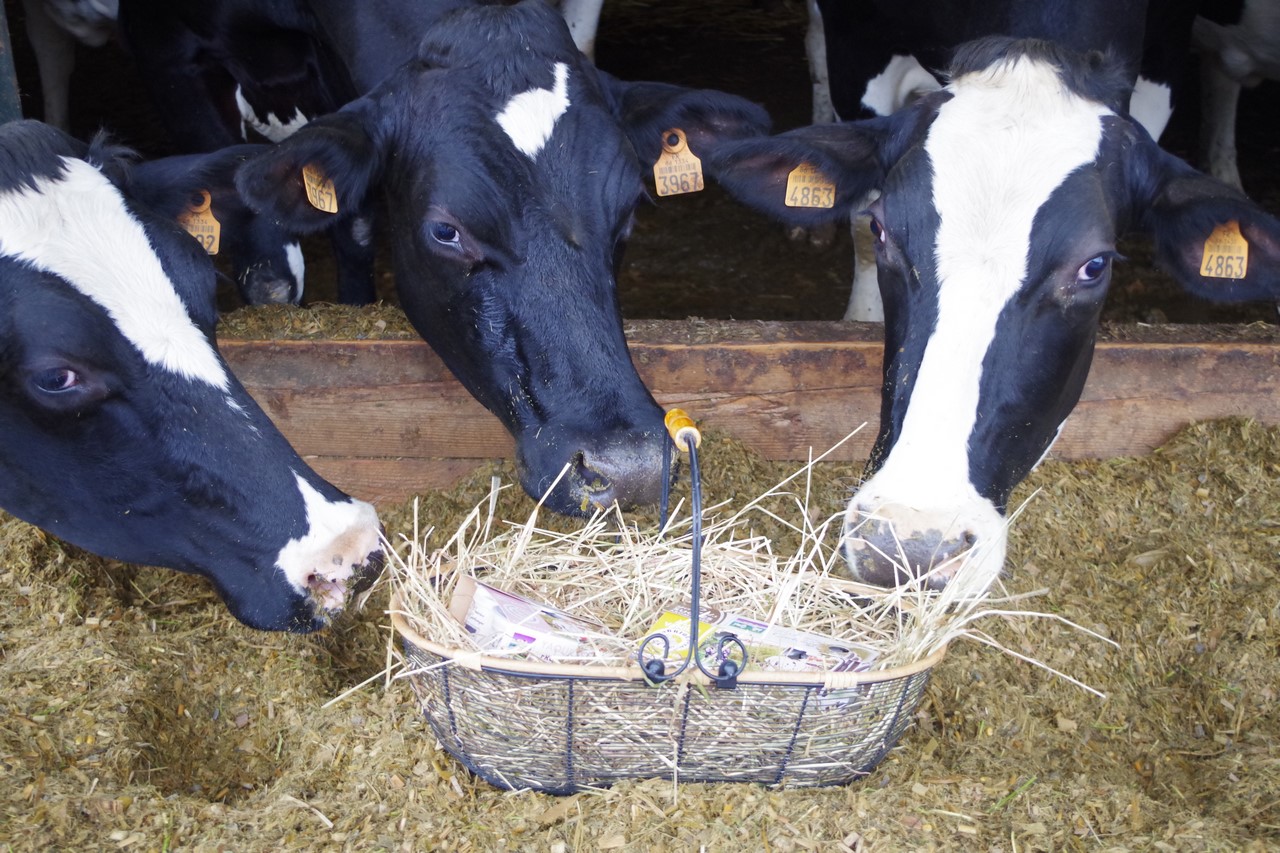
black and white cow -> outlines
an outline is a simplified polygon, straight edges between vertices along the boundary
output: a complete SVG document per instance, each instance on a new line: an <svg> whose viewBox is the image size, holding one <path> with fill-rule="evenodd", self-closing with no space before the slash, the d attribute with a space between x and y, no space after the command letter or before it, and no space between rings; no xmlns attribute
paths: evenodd
<svg viewBox="0 0 1280 853"><path fill-rule="evenodd" d="M853 4L839 0L816 0L809 44L811 65L820 63L813 50L824 47L831 106L837 121L890 115L922 95L939 90L952 51L961 43L990 35L1048 38L1075 50L1108 50L1125 64L1123 74L1134 91L1130 111L1157 139L1171 114L1168 81L1139 78L1146 23L1147 0L1084 0L999 0L978 4L963 0L870 0ZM884 318L866 220L857 217L854 224L854 278L844 319L879 322ZM1186 57L1194 0L1172 0L1183 32L1181 56ZM820 27L821 39L814 41L813 26Z"/></svg>
<svg viewBox="0 0 1280 853"><path fill-rule="evenodd" d="M656 83L625 83L597 70L577 49L560 15L540 1L509 6L444 3L451 10L423 28L433 3L314 1L308 9L363 96L336 113L315 119L240 169L237 182L246 199L290 230L317 232L381 194L385 202L398 295L412 323L472 394L497 416L516 439L521 482L531 495L541 496L567 466L568 472L548 498L548 506L561 513L581 513L596 505L653 503L662 493L663 414L631 365L617 303L615 272L636 208L669 129L683 129L690 151L704 158L723 141L761 134L769 123L761 108L735 96ZM337 214L314 207L304 184L304 170L314 167L333 183Z"/></svg>
<svg viewBox="0 0 1280 853"><path fill-rule="evenodd" d="M205 154L179 155L139 163L129 171L129 193L139 201L168 218L192 224L189 228L209 253L225 258L241 298L247 304L300 304L305 284L305 265L297 236L282 229L279 224L247 207L235 185L235 171L265 146L241 144Z"/></svg>
<svg viewBox="0 0 1280 853"><path fill-rule="evenodd" d="M895 562L941 586L965 558L974 566L972 578L990 578L1004 563L1006 509L1011 491L1045 455L1079 397L1090 365L1098 322L1120 236L1133 231L1151 237L1157 261L1190 291L1213 300L1273 300L1280 290L1280 223L1233 189L1164 152L1126 111L1133 72L1094 53L1078 54L1049 42L996 37L971 43L957 52L948 85L887 118L815 126L723 147L712 156L721 182L743 200L786 221L805 226L831 218L873 189L881 193L870 209L885 313L884 379L880 425L864 481L847 509L845 546L854 577L887 586L903 579ZM815 167L834 184L835 209L785 207L787 176L803 163Z"/></svg>
<svg viewBox="0 0 1280 853"><path fill-rule="evenodd" d="M0 491L0 508L86 549L120 560L168 567L209 577L236 618L258 629L310 631L323 626L356 588L370 581L382 563L379 527L373 507L341 493L307 467L232 375L214 345L214 271L208 256L178 225L140 204L128 191L128 157L99 141L87 146L40 122L16 122L0 126Z"/></svg>
<svg viewBox="0 0 1280 853"><path fill-rule="evenodd" d="M119 31L139 70L142 82L179 152L212 152L257 138L279 142L314 117L334 111L358 94L340 60L330 49L316 19L303 0L236 0L211 4L174 3L167 0L125 0L119 3ZM375 300L374 263L375 252L371 208L361 207L327 229L336 271L338 302L365 305Z"/></svg>

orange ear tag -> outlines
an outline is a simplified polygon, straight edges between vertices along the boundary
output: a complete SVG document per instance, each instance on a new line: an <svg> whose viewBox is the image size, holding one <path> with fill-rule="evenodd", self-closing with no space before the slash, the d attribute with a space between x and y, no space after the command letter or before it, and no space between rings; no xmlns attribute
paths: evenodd
<svg viewBox="0 0 1280 853"><path fill-rule="evenodd" d="M703 173L700 159L689 150L685 134L682 130L675 128L663 132L663 150L653 169L658 197L697 192L704 189Z"/></svg>
<svg viewBox="0 0 1280 853"><path fill-rule="evenodd" d="M201 200L177 217L177 222L196 239L209 255L217 255L220 244L220 224L211 211L211 194L206 190L200 190Z"/></svg>
<svg viewBox="0 0 1280 853"><path fill-rule="evenodd" d="M1240 279L1246 277L1248 262L1248 243L1240 231L1238 221L1232 220L1216 227L1205 241L1200 272L1201 277Z"/></svg>
<svg viewBox="0 0 1280 853"><path fill-rule="evenodd" d="M304 186L309 203L318 210L329 213L338 213L338 206L334 184L316 165L308 163L304 166L302 171Z"/></svg>
<svg viewBox="0 0 1280 853"><path fill-rule="evenodd" d="M835 185L821 172L809 163L802 163L789 173L786 188L785 205L789 207L830 209L835 205Z"/></svg>

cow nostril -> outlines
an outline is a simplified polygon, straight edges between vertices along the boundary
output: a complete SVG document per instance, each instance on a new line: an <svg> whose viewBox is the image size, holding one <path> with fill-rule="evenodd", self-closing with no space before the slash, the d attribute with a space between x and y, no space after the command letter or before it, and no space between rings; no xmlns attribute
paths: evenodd
<svg viewBox="0 0 1280 853"><path fill-rule="evenodd" d="M585 453L579 452L574 455L573 470L583 489L588 492L596 492L603 491L609 488L610 484L608 479L597 471L588 463Z"/></svg>

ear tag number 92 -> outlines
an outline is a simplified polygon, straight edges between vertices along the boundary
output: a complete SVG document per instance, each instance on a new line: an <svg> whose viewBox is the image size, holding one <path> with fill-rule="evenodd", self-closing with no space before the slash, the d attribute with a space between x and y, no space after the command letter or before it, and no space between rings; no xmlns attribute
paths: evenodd
<svg viewBox="0 0 1280 853"><path fill-rule="evenodd" d="M654 168L655 183L658 197L697 192L704 189L703 173L700 159L689 150L685 133L681 129L673 128L662 133L663 150Z"/></svg>
<svg viewBox="0 0 1280 853"><path fill-rule="evenodd" d="M1216 227L1205 241L1200 271L1201 277L1240 279L1246 277L1248 261L1248 243L1240 231L1238 221L1232 220Z"/></svg>
<svg viewBox="0 0 1280 853"><path fill-rule="evenodd" d="M178 223L195 238L209 255L217 255L220 244L220 224L211 211L211 194L206 190L199 190L199 199L178 217Z"/></svg>
<svg viewBox="0 0 1280 853"><path fill-rule="evenodd" d="M785 205L789 207L830 209L835 206L835 185L821 172L809 163L802 163L789 173L785 194Z"/></svg>
<svg viewBox="0 0 1280 853"><path fill-rule="evenodd" d="M318 210L329 213L338 213L338 206L334 184L316 165L309 163L303 167L302 173L304 186L309 203Z"/></svg>

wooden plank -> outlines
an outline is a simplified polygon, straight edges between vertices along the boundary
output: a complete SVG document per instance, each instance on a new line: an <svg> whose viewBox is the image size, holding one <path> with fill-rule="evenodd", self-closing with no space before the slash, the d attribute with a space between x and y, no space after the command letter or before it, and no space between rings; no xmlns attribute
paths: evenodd
<svg viewBox="0 0 1280 853"><path fill-rule="evenodd" d="M236 374L304 456L337 484L365 498L397 500L418 490L444 487L486 459L511 455L512 442L497 420L470 397L421 341L225 341L221 346ZM823 451L865 422L863 429L836 457L863 460L877 431L882 344L877 327L845 323L676 322L628 323L628 336L638 371L662 405L686 408L704 427L738 437L769 459L801 461L813 449ZM1084 395L1053 451L1055 456L1068 459L1146 454L1189 421L1237 414L1280 424L1280 329L1211 327L1203 331L1127 329L1120 340L1100 340Z"/></svg>

